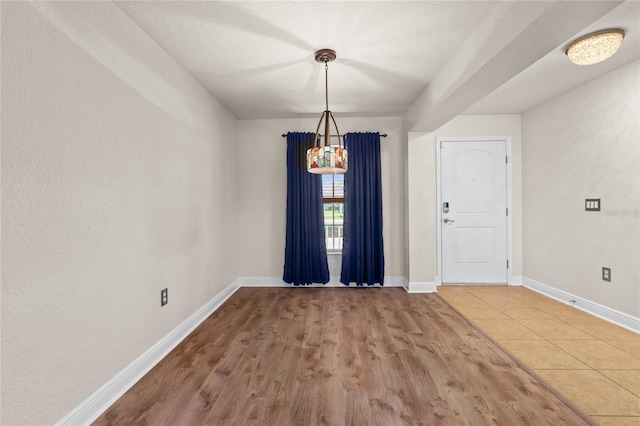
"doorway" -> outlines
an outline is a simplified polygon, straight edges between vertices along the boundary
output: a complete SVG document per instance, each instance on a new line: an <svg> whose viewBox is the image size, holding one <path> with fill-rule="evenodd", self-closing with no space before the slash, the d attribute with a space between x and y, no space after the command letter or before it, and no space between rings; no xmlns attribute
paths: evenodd
<svg viewBox="0 0 640 426"><path fill-rule="evenodd" d="M505 284L509 282L510 238L510 169L508 161L510 148L510 138L437 138L438 157L438 226L439 284Z"/></svg>

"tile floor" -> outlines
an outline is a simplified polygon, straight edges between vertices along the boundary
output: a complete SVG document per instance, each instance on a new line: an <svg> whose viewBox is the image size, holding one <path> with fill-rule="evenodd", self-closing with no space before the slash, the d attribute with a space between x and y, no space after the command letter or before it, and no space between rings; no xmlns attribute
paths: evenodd
<svg viewBox="0 0 640 426"><path fill-rule="evenodd" d="M437 291L445 299L532 369L552 386L568 398L601 425L640 425L640 335L632 332L523 287L509 286L440 286Z"/></svg>

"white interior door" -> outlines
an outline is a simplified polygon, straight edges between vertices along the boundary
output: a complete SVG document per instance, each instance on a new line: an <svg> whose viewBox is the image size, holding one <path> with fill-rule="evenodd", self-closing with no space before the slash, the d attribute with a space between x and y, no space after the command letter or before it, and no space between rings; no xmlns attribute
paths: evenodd
<svg viewBox="0 0 640 426"><path fill-rule="evenodd" d="M441 279L442 283L506 283L508 279L507 268L508 243L507 238L507 188L506 143L503 139L496 141L440 141L441 159L441 202Z"/></svg>

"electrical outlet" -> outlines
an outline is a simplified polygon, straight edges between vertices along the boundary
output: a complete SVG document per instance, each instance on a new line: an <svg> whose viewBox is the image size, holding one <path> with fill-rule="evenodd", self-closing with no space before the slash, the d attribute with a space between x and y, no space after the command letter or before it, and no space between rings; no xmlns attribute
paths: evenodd
<svg viewBox="0 0 640 426"><path fill-rule="evenodd" d="M611 269L606 267L602 267L602 279L605 281L611 281Z"/></svg>
<svg viewBox="0 0 640 426"><path fill-rule="evenodd" d="M161 306L163 306L167 304L168 302L168 288L166 288L161 290Z"/></svg>

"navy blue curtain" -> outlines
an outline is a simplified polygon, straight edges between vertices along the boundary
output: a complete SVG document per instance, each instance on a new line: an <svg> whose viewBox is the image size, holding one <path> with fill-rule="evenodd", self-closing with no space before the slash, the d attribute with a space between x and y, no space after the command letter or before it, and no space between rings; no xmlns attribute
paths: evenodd
<svg viewBox="0 0 640 426"><path fill-rule="evenodd" d="M289 132L287 136L287 193L285 258L283 280L294 285L304 285L314 283L326 284L330 279L327 259L324 223L321 175L311 174L306 170L306 150L312 146L314 133L307 133Z"/></svg>
<svg viewBox="0 0 640 426"><path fill-rule="evenodd" d="M344 229L342 257L341 283L348 285L353 281L359 286L363 285L384 284L384 259L381 172L380 147L380 133L349 133L345 135L345 147L348 153L348 170L345 175L344 186Z"/></svg>

